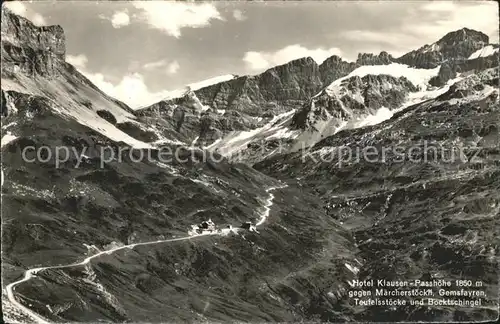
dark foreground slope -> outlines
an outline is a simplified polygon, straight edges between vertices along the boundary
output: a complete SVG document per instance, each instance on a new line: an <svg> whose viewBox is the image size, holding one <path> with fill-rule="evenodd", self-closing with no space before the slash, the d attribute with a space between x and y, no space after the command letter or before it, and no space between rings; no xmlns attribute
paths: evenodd
<svg viewBox="0 0 500 324"><path fill-rule="evenodd" d="M256 233L244 232L239 235L224 237L202 237L187 241L138 247L93 260L89 265L59 270L47 270L37 273L35 278L16 287L15 298L27 307L52 320L99 321L186 321L201 320L294 321L319 317L336 319L329 306L337 301L328 295L342 291L351 275L344 262L354 263L352 238L324 212L315 197L304 195L298 189L277 189L268 221ZM26 268L73 263L95 253L119 245L185 236L190 225L211 217L218 225L229 224L238 225L247 219L254 220L263 212L264 201L269 197L264 189L279 183L245 166L211 162L189 163L166 168L147 162L130 162L125 155L122 162L112 161L99 168L101 158L94 149L97 142L115 145L79 124L61 118L48 109L38 113L20 129L21 136L2 149L5 182L2 188L3 238L3 271L4 285L17 280ZM73 168L74 158L58 170L52 161L44 163L27 163L20 158L22 148L28 145L55 147L63 142L88 144L88 160L78 168ZM20 108L18 118L25 110Z"/></svg>
<svg viewBox="0 0 500 324"><path fill-rule="evenodd" d="M8 294L7 285L21 280L26 269L63 265L82 261L98 252L129 244L185 237L191 225L210 218L219 226L230 224L236 226L247 220L254 222L265 213L270 196L266 189L281 185L278 181L242 164L230 164L218 155L207 156L201 149L190 149L166 140L148 148L143 138L134 138L135 132L122 132L118 124L125 122L137 125L135 117L124 104L104 95L64 60L63 35L59 27L36 27L24 19L2 10L2 49L6 65L2 65L2 245L2 304L5 321L33 322L33 316L16 303L52 321L145 321L150 322L209 321L292 321L342 318L331 307L352 276L345 263L355 264L352 237L326 214L316 198L293 188L276 189L268 218L257 233L244 231L237 235L200 237L182 241L140 246L97 258L85 265L37 272L32 279L19 284ZM179 154L168 161L158 159L161 148ZM57 164L56 152L60 152L64 163Z"/></svg>
<svg viewBox="0 0 500 324"><path fill-rule="evenodd" d="M495 320L498 315L498 276L500 212L500 112L498 98L498 68L477 72L452 86L447 92L435 98L407 108L381 124L354 130L345 130L316 144L310 151L284 155L256 164L256 169L299 186L322 197L325 210L332 217L341 221L346 228L350 228L360 249L359 258L362 264L357 278L361 280L370 279L404 280L422 279L471 280L474 284L479 281L482 286L476 289L484 292L480 306L474 307L420 305L390 308L386 306L360 307L354 318L361 321L450 321ZM461 290L454 285L450 290ZM346 296L345 303L353 302ZM436 298L439 290L433 288Z"/></svg>

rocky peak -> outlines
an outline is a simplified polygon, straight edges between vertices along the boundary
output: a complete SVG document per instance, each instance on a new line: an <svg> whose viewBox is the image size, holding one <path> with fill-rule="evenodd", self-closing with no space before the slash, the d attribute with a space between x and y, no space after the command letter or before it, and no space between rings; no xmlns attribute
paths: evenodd
<svg viewBox="0 0 500 324"><path fill-rule="evenodd" d="M318 64L310 57L305 57L271 68L260 74L252 76L244 76L205 87L194 91L201 104L214 109L225 110L235 110L253 116L259 116L265 113L270 109L288 110L302 105L304 100L308 99L319 91L323 85ZM145 108L143 114L151 108Z"/></svg>
<svg viewBox="0 0 500 324"><path fill-rule="evenodd" d="M194 91L202 104L215 109L226 110L234 110L254 116L260 116L273 110L273 114L280 113L295 108L300 109L309 99L317 94L321 89L340 77L344 77L361 65L379 65L392 63L394 59L391 55L384 51L377 55L364 53L359 55L357 62L345 62L341 57L334 55L328 58L319 66L312 57L303 57L278 66L273 67L258 75L240 77L201 88ZM155 107L155 115L160 105L156 104L149 108L145 108L141 114L147 114L148 109Z"/></svg>
<svg viewBox="0 0 500 324"><path fill-rule="evenodd" d="M356 62L350 62L344 61L341 57L334 55L326 59L319 67L322 81L324 86L327 86L335 80L345 76L360 66L369 65L387 65L395 62L397 60L384 50L377 55L370 53L359 53Z"/></svg>
<svg viewBox="0 0 500 324"><path fill-rule="evenodd" d="M294 60L282 65L274 67L266 71L258 77L259 81L259 86L264 97L268 100L280 102L287 100L306 100L311 96L315 95L322 85L318 64L310 57L307 57Z"/></svg>
<svg viewBox="0 0 500 324"><path fill-rule="evenodd" d="M390 54L384 51L380 52L380 54L376 55L375 55L371 53L359 53L356 62L359 65L387 65L392 63L396 60Z"/></svg>
<svg viewBox="0 0 500 324"><path fill-rule="evenodd" d="M305 57L297 59L288 62L284 64L273 67L265 71L263 74L271 73L275 73L281 76L283 76L288 73L293 72L309 72L317 70L318 66L315 60L311 57Z"/></svg>
<svg viewBox="0 0 500 324"><path fill-rule="evenodd" d="M349 62L345 61L339 56L333 55L325 60L319 67L321 78L324 85L327 85L339 78L347 75L354 70L357 66L357 64L353 62Z"/></svg>
<svg viewBox="0 0 500 324"><path fill-rule="evenodd" d="M413 67L422 68L434 68L446 61L465 60L473 53L488 44L489 40L488 36L481 32L466 28L462 28L462 29L448 33L438 41L430 45L426 45L416 50L410 52L395 60L396 61Z"/></svg>
<svg viewBox="0 0 500 324"><path fill-rule="evenodd" d="M477 70L482 70L497 66L499 62L498 57L498 52L490 53L486 50L475 58L469 59L470 55L479 50L484 49L489 42L489 37L483 33L466 28L451 32L446 35L433 45L439 47L446 59L441 65L438 75L430 80L430 84L434 86L442 86L451 79L455 78L457 74ZM490 44L490 48L494 48L498 45Z"/></svg>
<svg viewBox="0 0 500 324"><path fill-rule="evenodd" d="M448 81L457 77L458 73L465 73L473 71L479 71L488 69L499 65L499 59L498 52L491 55L478 57L473 59L465 60L457 60L453 61L445 62L441 65L437 76L433 77L429 82L432 86L444 86Z"/></svg>
<svg viewBox="0 0 500 324"><path fill-rule="evenodd" d="M456 60L463 60L468 58L473 53L488 44L489 40L488 36L481 32L466 28L460 30L448 33L436 43L439 47L439 50L442 54L445 60L451 61Z"/></svg>
<svg viewBox="0 0 500 324"><path fill-rule="evenodd" d="M7 8L2 8L1 17L1 45L3 61L2 74L8 73L19 72L49 76L55 74L57 65L61 62L65 62L65 36L62 27L58 25L38 27L25 18L15 14Z"/></svg>
<svg viewBox="0 0 500 324"><path fill-rule="evenodd" d="M2 42L8 42L15 46L22 47L29 47L35 50L50 51L64 59L65 57L65 37L63 28L59 25L45 26L37 26L25 18L15 14L7 8L2 8L1 15L1 30Z"/></svg>
<svg viewBox="0 0 500 324"><path fill-rule="evenodd" d="M462 28L462 29L455 31L450 32L444 36L436 43L439 45L455 45L459 44L463 42L472 42L479 43L488 44L490 38L485 34L479 31L474 30L467 28Z"/></svg>

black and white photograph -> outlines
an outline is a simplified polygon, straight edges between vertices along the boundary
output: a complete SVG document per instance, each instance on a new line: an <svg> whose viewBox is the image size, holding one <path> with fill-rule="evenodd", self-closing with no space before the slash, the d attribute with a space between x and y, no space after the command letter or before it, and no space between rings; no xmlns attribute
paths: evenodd
<svg viewBox="0 0 500 324"><path fill-rule="evenodd" d="M499 3L487 0L463 1L45 1L3 1L1 9L1 274L3 323L411 323L494 323L499 319L500 196Z"/></svg>

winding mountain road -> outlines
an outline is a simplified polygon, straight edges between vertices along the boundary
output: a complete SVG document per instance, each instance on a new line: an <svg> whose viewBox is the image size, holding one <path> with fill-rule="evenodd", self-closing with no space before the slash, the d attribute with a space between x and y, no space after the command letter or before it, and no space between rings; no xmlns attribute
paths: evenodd
<svg viewBox="0 0 500 324"><path fill-rule="evenodd" d="M69 264L35 268L26 270L22 279L11 283L5 287L8 300L19 310L25 315L31 318L36 323L52 323L16 300L14 292L15 292L15 287L24 282L28 281L34 277L41 271L55 269L62 269L86 265L92 260L104 255L109 255L121 250L132 249L137 246L158 244L163 243L167 243L179 241L189 240L203 236L214 235L224 236L228 232L214 232L176 238L171 239L151 241L126 245L100 252L86 258L82 261ZM260 226L266 221L269 216L271 207L273 203L274 195L270 192L272 191L286 187L288 185L281 185L283 186L271 187L265 190L269 195L264 204L264 210L261 214L256 226Z"/></svg>

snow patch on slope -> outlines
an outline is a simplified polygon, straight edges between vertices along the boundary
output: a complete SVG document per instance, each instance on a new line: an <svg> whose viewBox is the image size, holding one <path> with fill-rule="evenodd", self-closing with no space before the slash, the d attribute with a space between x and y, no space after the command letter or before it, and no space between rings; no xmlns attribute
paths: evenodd
<svg viewBox="0 0 500 324"><path fill-rule="evenodd" d="M391 118L394 115L395 111L391 111L391 110L385 107L382 107L376 111L374 115L369 115L363 119L354 126L354 128L357 128L366 126L370 126L378 124L386 120Z"/></svg>
<svg viewBox="0 0 500 324"><path fill-rule="evenodd" d="M463 76L458 75L457 77L448 81L444 87L438 88L429 88L429 89L412 93L409 93L407 101L400 107L393 112L399 111L405 108L436 97L448 91L451 85L463 79Z"/></svg>
<svg viewBox="0 0 500 324"><path fill-rule="evenodd" d="M468 60L475 59L481 57L485 57L490 56L498 52L499 51L499 47L495 48L491 45L488 45L478 50L469 56Z"/></svg>
<svg viewBox="0 0 500 324"><path fill-rule="evenodd" d="M5 132L7 133L1 138L1 147L5 147L4 146L18 138L17 136L13 135L9 132Z"/></svg>
<svg viewBox="0 0 500 324"><path fill-rule="evenodd" d="M61 113L66 114L74 118L77 122L90 128L100 133L106 137L112 140L117 142L122 141L134 148L138 149L149 148L154 148L151 144L140 141L130 136L124 132L120 130L110 123L89 113L80 111L76 111L73 113L68 113L62 110Z"/></svg>
<svg viewBox="0 0 500 324"><path fill-rule="evenodd" d="M14 79L2 79L2 90L7 91L14 91L25 94L47 98L51 100L50 108L57 113L75 120L79 123L88 127L108 138L114 141L118 142L122 141L135 148L152 148L150 144L138 140L130 136L102 118L96 112L99 110L105 110L111 113L116 119L118 123L130 121L136 123L136 117L115 103L109 100L104 97L94 89L82 83L78 83L72 84L64 81L64 79L56 79L49 82L42 78L29 78L20 74ZM85 105L84 102L91 103L91 106ZM67 76L70 80L71 76Z"/></svg>
<svg viewBox="0 0 500 324"><path fill-rule="evenodd" d="M211 107L202 104L201 102L194 92L191 92L190 94L190 98L195 101L195 106L198 112L200 113L208 110Z"/></svg>
<svg viewBox="0 0 500 324"><path fill-rule="evenodd" d="M356 69L346 76L336 80L329 85L326 90L332 92L339 88L339 87L343 81L352 77L358 76L361 78L367 75L388 75L396 78L403 77L407 78L412 84L423 90L427 88L428 81L434 76L438 74L440 68L439 66L433 69L420 69L412 68L406 65L397 63L393 63L388 65L372 65L362 66Z"/></svg>
<svg viewBox="0 0 500 324"><path fill-rule="evenodd" d="M372 126L381 123L386 120L390 119L396 113L408 107L422 102L431 99L435 98L449 90L450 86L459 81L463 79L463 77L459 75L454 79L449 80L446 85L440 88L430 88L421 91L409 93L408 97L405 103L396 109L390 111L387 107L382 107L374 113L376 114L366 116L365 118L355 123L351 128L357 128L367 126Z"/></svg>
<svg viewBox="0 0 500 324"><path fill-rule="evenodd" d="M309 129L303 132L296 138L296 142L292 148L292 151L303 149L312 146L321 140L325 138L333 135L345 128L349 128L349 122L345 120L339 120L330 116L329 116L327 120L320 119L313 124L313 129Z"/></svg>
<svg viewBox="0 0 500 324"><path fill-rule="evenodd" d="M235 131L230 133L225 137L215 142L205 149L218 150L218 152L224 156L229 156L238 152L246 148L249 143L259 140L277 139L282 138L294 138L298 136L300 132L299 131L291 130L288 128L295 110L291 110L291 111L283 113L274 117L271 121L262 127L247 131Z"/></svg>

